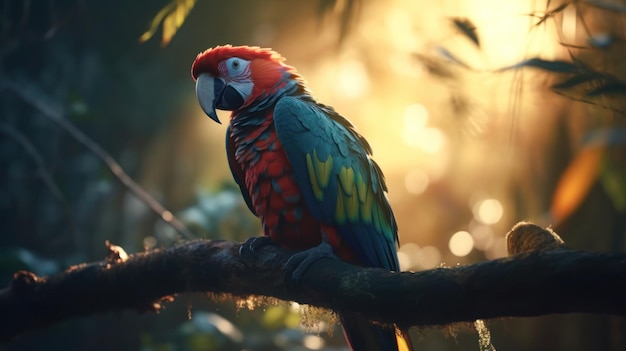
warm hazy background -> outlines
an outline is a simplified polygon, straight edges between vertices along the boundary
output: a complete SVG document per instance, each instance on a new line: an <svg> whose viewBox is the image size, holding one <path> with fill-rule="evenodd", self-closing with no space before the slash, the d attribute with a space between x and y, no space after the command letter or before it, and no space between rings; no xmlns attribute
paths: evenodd
<svg viewBox="0 0 626 351"><path fill-rule="evenodd" d="M34 106L33 102L61 111L62 115L117 160L130 176L186 224L197 237L241 240L260 233L258 222L248 212L228 171L223 143L225 128L205 117L196 102L189 66L199 51L224 43L273 47L304 75L316 97L350 119L370 142L389 184L389 197L400 227L400 260L405 271L472 263L505 256L504 235L516 221L527 220L555 228L572 248L595 251L623 251L626 232L626 163L624 117L624 85L592 93L606 81L583 79L584 66L620 80L625 76L624 5L621 1L581 1L566 6L560 1L415 1L310 0L226 1L198 0L169 45L160 44L160 30L147 42L137 40L168 1L4 0L0 2L0 216L0 284L5 286L16 269L27 269L43 275L58 272L71 264L103 259L105 239L134 252L170 244L181 237L119 182L95 154ZM342 349L343 341L337 327L332 338L325 331L303 334L298 330L297 306L281 306L237 311L232 302L217 304L200 297L181 297L158 316L123 312L68 321L1 346L0 350L273 350ZM574 315L490 321L493 345L500 350L625 350L625 319ZM438 329L418 331L417 350L479 350L476 334L461 328L455 338ZM559 89L549 88L578 75L583 78ZM579 61L576 73L566 64L545 61Z"/></svg>

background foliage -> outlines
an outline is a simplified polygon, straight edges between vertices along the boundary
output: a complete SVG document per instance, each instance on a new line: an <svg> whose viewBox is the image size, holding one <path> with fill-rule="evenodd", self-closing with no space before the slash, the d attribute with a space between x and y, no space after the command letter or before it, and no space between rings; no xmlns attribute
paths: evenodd
<svg viewBox="0 0 626 351"><path fill-rule="evenodd" d="M14 271L25 268L39 274L53 274L73 264L103 259L106 239L132 252L167 245L183 237L124 186L89 148L18 92L26 92L38 102L62 112L63 117L111 155L128 174L199 237L241 240L259 233L258 221L249 213L228 173L223 146L224 127L209 122L197 106L189 70L197 52L225 43L269 46L282 53L308 80L316 96L352 120L372 144L390 185L390 198L400 226L402 267L413 270L476 262L505 255L503 235L513 223L523 219L554 226L572 248L597 251L624 250L626 229L626 194L624 28L625 3L618 1L456 1L436 3L424 1L369 2L352 0L288 1L236 1L182 0L144 2L60 0L3 0L0 10L0 170L0 280L6 285ZM301 308L290 304L264 306L248 312L245 301L215 301L200 296L181 296L159 316L122 312L71 320L0 346L1 350L72 349L99 350L342 349L341 331L326 319L304 334L298 327ZM502 350L557 349L578 350L622 350L626 345L623 318L571 315L488 322L494 346ZM415 331L418 349L453 350L478 349L476 332L460 328L451 333L437 329Z"/></svg>

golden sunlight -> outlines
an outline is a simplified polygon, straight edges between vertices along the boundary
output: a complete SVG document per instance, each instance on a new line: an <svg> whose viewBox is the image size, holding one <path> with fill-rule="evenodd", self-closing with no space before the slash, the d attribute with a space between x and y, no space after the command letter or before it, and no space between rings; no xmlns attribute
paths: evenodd
<svg viewBox="0 0 626 351"><path fill-rule="evenodd" d="M404 123L403 136L405 144L412 147L416 147L429 154L435 154L442 149L446 141L446 137L440 129L433 127L427 127L429 117L427 109L422 104L410 104L405 110L403 115L404 119Z"/></svg>
<svg viewBox="0 0 626 351"><path fill-rule="evenodd" d="M340 63L338 70L337 80L337 84L335 88L336 92L349 99L354 99L362 97L368 93L369 89L369 79L367 71L362 63L356 60L348 60Z"/></svg>
<svg viewBox="0 0 626 351"><path fill-rule="evenodd" d="M412 104L407 106L405 110L403 115L404 121L404 140L406 144L413 146L418 146L419 144L415 143L417 135L421 133L426 126L429 117L427 109L423 105L419 104Z"/></svg>
<svg viewBox="0 0 626 351"><path fill-rule="evenodd" d="M568 6L563 12L563 17L561 25L564 39L566 42L571 43L576 39L577 15L577 8L574 6Z"/></svg>
<svg viewBox="0 0 626 351"><path fill-rule="evenodd" d="M544 96L529 94L516 88L528 80L542 82L531 69L493 72L500 68L514 65L528 58L554 59L561 53L553 21L542 27L533 26L538 20L528 14L545 12L545 5L538 2L482 0L478 2L451 1L432 3L398 0L391 2L365 2L360 9L358 19L338 48L336 44L336 28L320 27L314 18L295 16L290 22L303 30L284 32L278 26L263 45L275 48L303 75L314 95L320 102L332 106L343 116L349 119L372 146L373 156L385 175L402 242L399 256L403 268L425 269L435 267L452 254L462 257L475 249L489 256L502 255L501 234L516 212L510 197L511 175L518 171L519 157L526 152L528 140L537 140L538 118L551 113L545 104L538 105L536 100ZM205 136L206 149L223 149L223 126L218 128L203 117L196 120ZM453 25L452 18L465 18L475 26L480 43L476 45ZM569 13L559 29L575 31L575 13ZM440 55L446 50L468 67ZM214 163L227 168L227 164L219 152ZM465 233L450 237L451 228L464 229ZM468 202L477 191L490 194ZM403 249L410 241L420 244L409 251ZM472 217L475 225L463 228ZM227 121L228 116L220 112L222 121ZM268 19L266 26L276 26ZM303 28L315 28L310 33Z"/></svg>

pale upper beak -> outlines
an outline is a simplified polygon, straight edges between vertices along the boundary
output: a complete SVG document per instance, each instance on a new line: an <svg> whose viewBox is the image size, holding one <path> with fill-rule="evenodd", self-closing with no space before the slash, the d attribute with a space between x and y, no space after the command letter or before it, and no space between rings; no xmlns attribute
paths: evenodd
<svg viewBox="0 0 626 351"><path fill-rule="evenodd" d="M196 94L202 109L211 119L221 124L216 112L216 108L220 100L226 86L226 85L222 79L213 77L206 73L201 73L196 80Z"/></svg>

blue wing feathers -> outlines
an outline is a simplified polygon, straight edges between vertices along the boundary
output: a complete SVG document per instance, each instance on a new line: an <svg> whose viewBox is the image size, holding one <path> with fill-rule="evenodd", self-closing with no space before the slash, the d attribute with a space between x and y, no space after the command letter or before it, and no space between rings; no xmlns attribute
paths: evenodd
<svg viewBox="0 0 626 351"><path fill-rule="evenodd" d="M341 236L351 247L359 257L363 264L395 270L399 270L395 247L397 240L397 229L394 217L385 195L386 188L381 170L370 157L371 147L363 137L357 133L352 124L329 107L317 103L306 95L282 97L277 103L274 110L274 123L278 137L292 166L295 178L314 217L324 223L336 226ZM308 170L313 165L314 171Z"/></svg>

